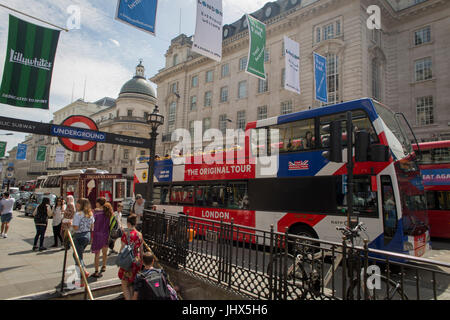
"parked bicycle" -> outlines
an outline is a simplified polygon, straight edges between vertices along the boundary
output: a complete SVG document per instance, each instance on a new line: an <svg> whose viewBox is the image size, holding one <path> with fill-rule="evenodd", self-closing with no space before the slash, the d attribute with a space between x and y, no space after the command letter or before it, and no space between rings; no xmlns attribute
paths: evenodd
<svg viewBox="0 0 450 320"><path fill-rule="evenodd" d="M293 253L277 253L268 267L267 272L282 279L286 278L289 283L299 288L302 294L298 295L298 300L311 299L325 299L335 297L337 268L342 267L340 283L346 283L342 287L346 292L343 298L351 300L407 300L408 298L399 282L380 274L373 275L378 278L370 289L366 282L370 275L364 276L368 266L363 263L368 262L363 248L355 246L355 242L362 239L359 233L367 231L365 225L361 222L352 229L348 226L335 228L343 234L345 245L341 251L316 247L313 240L307 240L303 241L299 239L289 245ZM285 277L284 270L288 270Z"/></svg>

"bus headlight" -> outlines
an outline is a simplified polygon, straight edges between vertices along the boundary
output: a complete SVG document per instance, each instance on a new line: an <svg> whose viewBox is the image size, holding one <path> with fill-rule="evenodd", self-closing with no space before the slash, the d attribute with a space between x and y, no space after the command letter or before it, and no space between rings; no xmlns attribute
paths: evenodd
<svg viewBox="0 0 450 320"><path fill-rule="evenodd" d="M412 243L410 242L405 242L404 245L404 251L410 251L414 250L414 247Z"/></svg>

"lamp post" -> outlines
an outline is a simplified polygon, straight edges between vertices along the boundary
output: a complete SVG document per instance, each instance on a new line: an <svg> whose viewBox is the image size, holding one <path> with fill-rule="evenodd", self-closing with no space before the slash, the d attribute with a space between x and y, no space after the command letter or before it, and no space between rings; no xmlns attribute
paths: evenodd
<svg viewBox="0 0 450 320"><path fill-rule="evenodd" d="M146 193L147 191L146 200L146 209L152 210L153 204L153 185L154 167L155 157L156 139L158 135L157 131L158 127L164 124L164 116L159 113L158 105L157 107L155 104L155 108L149 116L147 120L147 124L149 124L151 129L150 134L150 145L149 147L150 151L149 166L147 178L147 184Z"/></svg>

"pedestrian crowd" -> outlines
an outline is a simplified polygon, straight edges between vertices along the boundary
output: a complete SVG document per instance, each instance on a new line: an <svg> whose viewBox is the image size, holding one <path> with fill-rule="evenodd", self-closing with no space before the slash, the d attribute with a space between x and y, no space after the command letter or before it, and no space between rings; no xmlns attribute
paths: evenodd
<svg viewBox="0 0 450 320"><path fill-rule="evenodd" d="M169 284L167 273L154 267L156 258L151 252L144 252L144 242L140 227L144 210L145 200L138 194L124 226L122 222L122 216L123 204L119 203L115 212L113 206L102 197L98 198L95 203L95 208L91 208L91 201L83 197L76 201L72 195L68 195L65 200L59 197L52 208L49 198L44 197L41 203L34 210L33 215L36 232L32 249L41 251L48 250L44 246L45 233L48 225L48 220L52 218L52 223L54 243L52 247L58 247L58 239L63 251L70 248L69 232L73 239L73 256L76 264L80 266L86 277L100 278L107 268L108 257L115 254L118 268L118 277L121 281L122 290L125 300L178 300L175 289ZM13 215L14 199L6 192L0 202L1 224L1 237L6 238ZM94 255L94 272L90 274L84 261L84 254L89 244L90 250ZM119 238L121 246L119 251L115 251L116 243ZM80 286L84 287L85 282L81 281ZM100 259L102 263L100 269Z"/></svg>

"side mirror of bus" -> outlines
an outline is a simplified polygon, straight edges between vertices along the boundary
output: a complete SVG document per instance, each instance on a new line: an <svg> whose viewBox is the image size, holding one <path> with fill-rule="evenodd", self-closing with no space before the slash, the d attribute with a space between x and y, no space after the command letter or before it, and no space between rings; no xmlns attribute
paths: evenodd
<svg viewBox="0 0 450 320"><path fill-rule="evenodd" d="M379 162L388 162L390 158L389 149L389 147L384 145L379 144L375 144L370 146L370 161Z"/></svg>
<svg viewBox="0 0 450 320"><path fill-rule="evenodd" d="M358 162L364 162L368 161L369 156L370 136L368 132L364 131L357 131L355 134L355 161Z"/></svg>
<svg viewBox="0 0 450 320"><path fill-rule="evenodd" d="M329 148L329 151L322 152L322 156L332 162L338 162L338 163L342 162L342 125L341 121L333 121L328 125L322 126L322 131L329 134L329 136L323 139L322 143L324 147Z"/></svg>

